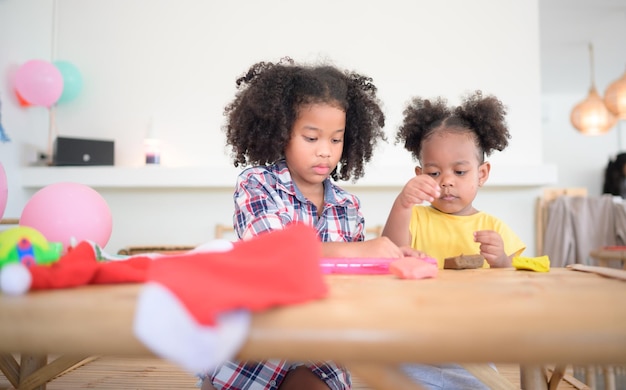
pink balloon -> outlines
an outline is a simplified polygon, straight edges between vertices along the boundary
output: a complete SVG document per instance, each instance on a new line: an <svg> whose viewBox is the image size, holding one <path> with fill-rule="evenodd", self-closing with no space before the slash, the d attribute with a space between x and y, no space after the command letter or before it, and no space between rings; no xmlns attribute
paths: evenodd
<svg viewBox="0 0 626 390"><path fill-rule="evenodd" d="M77 242L89 240L103 247L108 243L112 230L112 217L107 203L98 192L88 186L76 183L64 182L49 185L36 192L27 203L20 216L20 225L31 227L39 231L50 242L61 242L66 251L70 246L73 237Z"/></svg>
<svg viewBox="0 0 626 390"><path fill-rule="evenodd" d="M50 107L59 99L63 91L63 78L61 72L52 63L42 60L30 60L19 67L15 75L15 88L18 94L29 104Z"/></svg>
<svg viewBox="0 0 626 390"><path fill-rule="evenodd" d="M8 196L8 189L7 178L6 173L3 167L2 163L0 163L0 219L3 217L7 202Z"/></svg>

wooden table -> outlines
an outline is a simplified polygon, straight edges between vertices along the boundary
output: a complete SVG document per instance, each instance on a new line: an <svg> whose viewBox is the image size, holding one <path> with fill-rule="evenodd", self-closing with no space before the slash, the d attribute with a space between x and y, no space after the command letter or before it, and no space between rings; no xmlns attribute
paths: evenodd
<svg viewBox="0 0 626 390"><path fill-rule="evenodd" d="M597 261L598 265L601 266L608 267L612 261L619 262L622 268L626 271L626 246L624 250L620 250L612 249L601 248L595 249L590 252L590 257Z"/></svg>
<svg viewBox="0 0 626 390"><path fill-rule="evenodd" d="M330 292L327 298L299 305L278 308L255 314L248 339L238 355L238 359L282 358L296 360L335 360L364 372L383 372L401 362L444 363L518 363L528 368L527 387L547 388L545 382L538 385L536 368L543 364L599 364L626 363L626 282L589 273L555 267L548 274L510 269L444 270L433 280L400 280L390 275L374 276L327 276ZM0 353L85 355L152 355L133 335L132 327L136 298L142 285L106 285L62 290L33 292L21 297L0 296Z"/></svg>

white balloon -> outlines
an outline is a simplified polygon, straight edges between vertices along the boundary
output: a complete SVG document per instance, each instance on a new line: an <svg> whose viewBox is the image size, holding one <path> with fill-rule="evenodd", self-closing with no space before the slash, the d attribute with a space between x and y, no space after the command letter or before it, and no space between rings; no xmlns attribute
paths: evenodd
<svg viewBox="0 0 626 390"><path fill-rule="evenodd" d="M0 290L4 293L10 295L23 295L30 289L32 278L30 273L26 266L20 263L11 263L4 266L0 271Z"/></svg>

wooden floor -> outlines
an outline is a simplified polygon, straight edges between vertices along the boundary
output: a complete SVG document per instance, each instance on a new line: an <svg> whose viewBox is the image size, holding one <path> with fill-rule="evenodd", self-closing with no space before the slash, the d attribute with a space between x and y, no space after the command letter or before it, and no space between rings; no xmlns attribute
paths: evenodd
<svg viewBox="0 0 626 390"><path fill-rule="evenodd" d="M192 375L181 370L176 366L160 359L133 358L123 357L100 357L95 360L83 366L77 368L55 379L47 384L46 390L89 389L108 389L167 390L172 389L187 390L197 390L197 378ZM519 386L519 367L515 365L498 365L499 372L513 383ZM353 390L366 390L370 389L358 378L353 378ZM7 380L0 372L0 389L14 389ZM558 389L576 389L581 387L575 387L562 380Z"/></svg>

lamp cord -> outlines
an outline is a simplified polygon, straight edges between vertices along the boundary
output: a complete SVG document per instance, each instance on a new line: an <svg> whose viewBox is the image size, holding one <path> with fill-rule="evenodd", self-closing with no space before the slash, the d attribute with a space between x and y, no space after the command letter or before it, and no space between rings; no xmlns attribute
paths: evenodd
<svg viewBox="0 0 626 390"><path fill-rule="evenodd" d="M594 58L593 45L590 41L589 45L590 61L590 77L591 85L592 89L595 89L595 83L594 76L595 72L594 65Z"/></svg>

